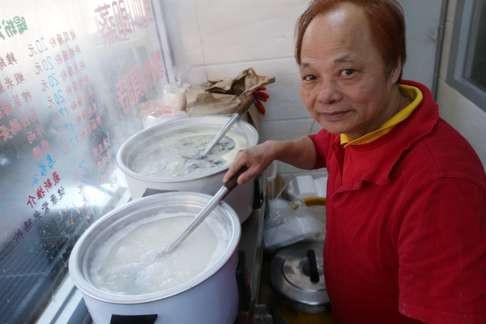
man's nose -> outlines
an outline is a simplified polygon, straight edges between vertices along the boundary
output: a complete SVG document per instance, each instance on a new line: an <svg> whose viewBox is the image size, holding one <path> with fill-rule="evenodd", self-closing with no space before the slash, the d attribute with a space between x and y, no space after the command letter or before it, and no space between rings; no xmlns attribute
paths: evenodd
<svg viewBox="0 0 486 324"><path fill-rule="evenodd" d="M335 81L331 80L323 80L323 83L322 81L318 90L318 99L321 103L326 104L330 104L334 103L338 101L342 98L342 95L338 86Z"/></svg>

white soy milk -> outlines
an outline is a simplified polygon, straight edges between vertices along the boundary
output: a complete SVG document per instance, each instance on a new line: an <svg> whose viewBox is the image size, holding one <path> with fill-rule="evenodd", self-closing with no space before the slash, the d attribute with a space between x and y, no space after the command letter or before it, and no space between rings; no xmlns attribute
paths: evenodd
<svg viewBox="0 0 486 324"><path fill-rule="evenodd" d="M219 142L211 151L208 155L202 158L200 157L205 148L215 135L215 130L206 129L175 132L157 140L140 149L131 162L130 166L132 170L143 175L167 178L173 178L187 176L195 177L207 175L215 170L227 167L234 159L237 151L247 146L247 140L242 136L234 132L230 132L224 137Z"/></svg>
<svg viewBox="0 0 486 324"><path fill-rule="evenodd" d="M95 256L89 270L89 274L93 284L98 288L106 291L129 295L144 294L168 290L192 279L197 275L204 272L223 252L225 245L224 238L218 237L217 230L212 230L214 223L209 226L204 222L197 227L195 231L170 254L160 257L155 256L178 237L177 236L189 225L193 217L181 215L173 215L178 217L160 218L152 218L128 226L112 236L95 252Z"/></svg>

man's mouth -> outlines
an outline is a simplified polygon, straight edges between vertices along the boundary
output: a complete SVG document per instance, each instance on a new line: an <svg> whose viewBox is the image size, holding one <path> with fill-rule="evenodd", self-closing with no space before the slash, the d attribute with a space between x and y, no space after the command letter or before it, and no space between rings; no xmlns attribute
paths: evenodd
<svg viewBox="0 0 486 324"><path fill-rule="evenodd" d="M325 112L318 112L318 114L328 121L339 121L345 119L351 111L352 110L341 110L343 111Z"/></svg>

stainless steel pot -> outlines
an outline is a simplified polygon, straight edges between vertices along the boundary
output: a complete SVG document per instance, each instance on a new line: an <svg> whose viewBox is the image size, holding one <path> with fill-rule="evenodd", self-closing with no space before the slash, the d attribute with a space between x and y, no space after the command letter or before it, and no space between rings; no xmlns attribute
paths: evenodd
<svg viewBox="0 0 486 324"><path fill-rule="evenodd" d="M197 176L165 177L157 176L149 176L135 171L131 165L134 157L148 147L156 146L164 137L179 131L189 131L204 128L216 132L228 121L230 117L220 116L207 116L203 117L195 117L173 120L153 126L137 133L126 140L121 146L117 154L117 164L126 176L128 187L133 198L139 198L149 189L164 191L188 191L205 193L211 195L215 194L221 185L224 174L228 170L229 164L224 164L205 173ZM251 214L253 207L254 182L250 182L238 187L224 200L236 211L242 223ZM244 121L240 121L229 130L245 138L248 146L256 145L258 141L258 134L254 127Z"/></svg>
<svg viewBox="0 0 486 324"><path fill-rule="evenodd" d="M202 273L165 291L158 291L146 294L130 295L112 292L96 286L90 276L90 270L96 250L113 235L121 229L138 222L145 221L165 210L170 211L187 212L195 215L209 200L210 196L198 193L180 192L172 192L153 195L136 200L103 216L86 230L74 246L69 261L69 273L76 287L81 291L93 321L98 324L115 323L119 320L128 320L134 322L141 322L141 318L151 323L178 324L182 323L215 324L233 323L236 319L238 307L238 295L236 277L237 256L235 252L240 238L240 224L236 213L225 202L218 206L205 220L211 226L218 225L218 239L223 240L224 248Z"/></svg>

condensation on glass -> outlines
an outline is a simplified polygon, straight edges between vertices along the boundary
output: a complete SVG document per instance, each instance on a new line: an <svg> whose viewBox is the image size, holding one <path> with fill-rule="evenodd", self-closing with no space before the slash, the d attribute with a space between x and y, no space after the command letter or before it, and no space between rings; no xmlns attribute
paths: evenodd
<svg viewBox="0 0 486 324"><path fill-rule="evenodd" d="M85 1L47 0L17 0L3 6L0 15L0 293L0 323L31 323L40 313L66 272L70 250L78 237L93 221L117 204L126 189L115 167L115 153L124 140L142 127L141 107L159 100L166 79L153 11L149 0L89 0Z"/></svg>

